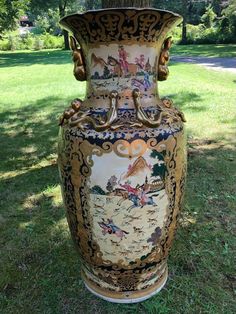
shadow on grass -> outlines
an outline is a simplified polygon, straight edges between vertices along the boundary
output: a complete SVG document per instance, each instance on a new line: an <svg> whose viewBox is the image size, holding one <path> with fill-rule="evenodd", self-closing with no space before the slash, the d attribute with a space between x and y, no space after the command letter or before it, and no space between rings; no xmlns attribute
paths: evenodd
<svg viewBox="0 0 236 314"><path fill-rule="evenodd" d="M192 45L175 45L171 51L171 54L174 55L194 56L215 57L236 57L235 47L236 45L209 45L211 44L204 45L200 45L194 44Z"/></svg>
<svg viewBox="0 0 236 314"><path fill-rule="evenodd" d="M70 51L60 50L43 50L41 51L34 51L28 52L30 51L18 52L8 52L4 53L4 52L0 53L0 66L3 67L27 66L29 66L39 64L65 64L72 63L71 58L71 53Z"/></svg>
<svg viewBox="0 0 236 314"><path fill-rule="evenodd" d="M201 105L202 101L202 97L199 95L195 93L191 92L180 92L182 93L172 94L166 94L165 97L169 97L180 110L195 112L199 112L208 110L207 105Z"/></svg>
<svg viewBox="0 0 236 314"><path fill-rule="evenodd" d="M55 154L57 145L57 134L59 129L58 124L58 118L67 106L72 98L64 99L57 97L47 97L25 106L20 109L7 110L1 113L0 114L0 121L2 121L0 128L1 136L0 134L1 145L5 152L1 157L0 171L17 171L23 168L29 167L40 162L44 158L50 157L50 154Z"/></svg>

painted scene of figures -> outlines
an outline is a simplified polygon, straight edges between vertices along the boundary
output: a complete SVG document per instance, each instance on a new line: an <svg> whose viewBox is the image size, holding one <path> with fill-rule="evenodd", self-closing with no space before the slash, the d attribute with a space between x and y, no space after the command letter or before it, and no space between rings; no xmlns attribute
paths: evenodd
<svg viewBox="0 0 236 314"><path fill-rule="evenodd" d="M138 88L142 91L147 91L155 88L156 66L157 66L156 55L156 49L152 48L141 47L137 45L128 46L113 44L106 48L96 48L90 50L89 60L91 63L91 83L93 88L102 90L106 89L110 90L114 89L120 91L127 89L131 89Z"/></svg>
<svg viewBox="0 0 236 314"><path fill-rule="evenodd" d="M142 156L136 157L127 162L127 158L118 157L114 152L100 156L93 156L94 165L92 168L92 172L89 183L90 189L90 197L89 204L93 225L93 237L99 246L105 260L116 262L121 259L127 264L139 257L149 254L153 249L157 247L161 237L163 227L165 222L168 205L168 198L164 187L165 183L166 169L165 163L162 154L154 150L147 150ZM103 164L107 165L106 172L100 173Z"/></svg>

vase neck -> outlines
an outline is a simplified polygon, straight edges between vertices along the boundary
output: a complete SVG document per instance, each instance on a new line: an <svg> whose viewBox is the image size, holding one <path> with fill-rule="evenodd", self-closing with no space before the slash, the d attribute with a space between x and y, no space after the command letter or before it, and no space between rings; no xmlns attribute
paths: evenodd
<svg viewBox="0 0 236 314"><path fill-rule="evenodd" d="M118 9L111 9L94 11L90 11L83 14L74 14L63 18L60 22L62 26L73 32L74 36L80 45L83 54L82 58L84 63L87 81L87 92L85 104L89 106L109 106L109 102L103 102L108 96L113 89L119 93L120 107L125 108L133 107L132 96L132 92L136 87L140 90L144 99L144 105L153 102L153 98L158 97L157 90L157 80L158 66L160 51L166 35L174 25L180 23L182 19L179 15L169 11L153 9L120 8ZM81 67L81 62L77 64Z"/></svg>
<svg viewBox="0 0 236 314"><path fill-rule="evenodd" d="M158 66L158 62L160 51L159 43L150 44L124 43L118 42L120 43L114 43L94 46L90 45L85 56L87 79L87 90L85 103L89 106L98 107L110 106L107 100L111 91L117 91L119 96L119 108L133 108L133 103L132 94L133 90L138 88L141 92L144 104L147 106L153 105L153 100L158 98L157 84Z"/></svg>

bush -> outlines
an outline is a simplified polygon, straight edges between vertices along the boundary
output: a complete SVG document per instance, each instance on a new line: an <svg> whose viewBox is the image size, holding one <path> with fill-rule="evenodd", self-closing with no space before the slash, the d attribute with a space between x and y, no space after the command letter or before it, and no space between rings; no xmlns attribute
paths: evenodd
<svg viewBox="0 0 236 314"><path fill-rule="evenodd" d="M182 28L179 26L180 27L176 27L167 35L170 36L171 36L174 43L177 44L181 41L182 32Z"/></svg>
<svg viewBox="0 0 236 314"><path fill-rule="evenodd" d="M16 34L9 33L1 40L0 41L0 50L4 51L11 50L37 50L46 49L63 48L64 46L64 41L62 36L56 36L46 33L42 35L36 35L32 33L28 33L21 36Z"/></svg>
<svg viewBox="0 0 236 314"><path fill-rule="evenodd" d="M196 25L187 24L187 43L190 44L210 44L219 43L219 32L217 27L213 27L207 28L202 24Z"/></svg>
<svg viewBox="0 0 236 314"><path fill-rule="evenodd" d="M29 49L29 50L33 49L35 40L35 37L30 33L28 33L22 36L21 37L21 41L24 48L22 49Z"/></svg>
<svg viewBox="0 0 236 314"><path fill-rule="evenodd" d="M0 51L6 51L10 50L9 42L8 39L2 39L4 40L0 40Z"/></svg>
<svg viewBox="0 0 236 314"><path fill-rule="evenodd" d="M63 37L59 36L54 36L47 33L45 34L40 36L44 43L44 48L48 49L55 48L63 48Z"/></svg>
<svg viewBox="0 0 236 314"><path fill-rule="evenodd" d="M204 32L205 28L203 24L195 25L187 24L187 39L188 43L194 43L200 39L201 38L201 34Z"/></svg>
<svg viewBox="0 0 236 314"><path fill-rule="evenodd" d="M206 28L203 32L201 36L196 42L196 43L203 44L211 44L218 43L218 35L219 37L218 29L213 27L209 27L211 28Z"/></svg>
<svg viewBox="0 0 236 314"><path fill-rule="evenodd" d="M37 36L35 39L34 46L34 50L42 50L44 47L44 43L42 39L41 40L40 36Z"/></svg>
<svg viewBox="0 0 236 314"><path fill-rule="evenodd" d="M21 42L19 37L17 36L9 35L8 38L8 50L11 50L12 51L21 49Z"/></svg>

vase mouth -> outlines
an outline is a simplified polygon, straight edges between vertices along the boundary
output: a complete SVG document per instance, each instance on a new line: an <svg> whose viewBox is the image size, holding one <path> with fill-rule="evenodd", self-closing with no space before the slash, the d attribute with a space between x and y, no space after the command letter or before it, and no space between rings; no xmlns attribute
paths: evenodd
<svg viewBox="0 0 236 314"><path fill-rule="evenodd" d="M145 7L143 8L129 7L124 7L120 8L109 8L94 10L89 10L82 13L74 13L63 17L59 22L63 27L69 31L74 33L76 31L72 24L72 20L74 21L83 19L89 21L87 22L92 22L92 18L96 15L105 15L109 13L112 15L113 14L117 13L126 14L131 17L141 13L146 14L150 13L151 14L159 14L162 16L166 16L173 21L172 26L171 24L172 27L181 23L183 19L184 18L180 15L171 11L167 10L153 8L149 8Z"/></svg>

